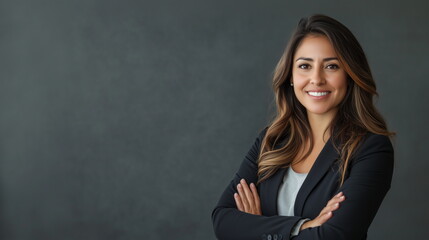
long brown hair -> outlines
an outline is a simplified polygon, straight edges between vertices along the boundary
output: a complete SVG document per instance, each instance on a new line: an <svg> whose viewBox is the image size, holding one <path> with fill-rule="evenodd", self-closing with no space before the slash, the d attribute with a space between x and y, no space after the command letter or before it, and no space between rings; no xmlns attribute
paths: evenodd
<svg viewBox="0 0 429 240"><path fill-rule="evenodd" d="M258 162L258 169L259 183L270 177L280 168L288 167L301 151L301 147L309 140L309 146L308 150L299 161L308 157L313 149L314 141L305 108L297 99L290 84L292 75L293 58L296 50L302 40L309 35L315 35L326 36L333 46L341 64L347 74L347 92L345 97L338 107L337 113L328 128L330 132L332 143L339 143L334 145L340 156L339 163L339 170L341 175L340 186L344 182L347 167L352 156L364 136L368 132L389 136L395 134L388 131L384 120L373 104L373 97L378 95L368 62L362 48L350 30L338 21L328 16L318 14L301 19L275 69L273 79L273 88L277 110L277 114L270 123L262 142ZM284 144L279 148L275 148L280 142Z"/></svg>

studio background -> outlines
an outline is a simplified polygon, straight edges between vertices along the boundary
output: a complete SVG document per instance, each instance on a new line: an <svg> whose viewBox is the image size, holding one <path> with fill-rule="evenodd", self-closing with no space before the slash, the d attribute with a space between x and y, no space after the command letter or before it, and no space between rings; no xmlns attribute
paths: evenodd
<svg viewBox="0 0 429 240"><path fill-rule="evenodd" d="M395 143L395 170L392 186L369 231L369 239L426 239L429 235L428 180L428 124L429 80L428 76L429 4L426 0L394 1L258 1L254 0L220 1L196 0L172 1L137 1L83 0L63 1L1 0L0 8L0 238L10 240L43 239L214 239L210 215L224 188L228 184L259 132L271 117L274 109L271 87L271 74L293 29L301 17L316 13L326 14L339 20L352 30L365 50L380 94L377 104L392 130L397 132Z"/></svg>

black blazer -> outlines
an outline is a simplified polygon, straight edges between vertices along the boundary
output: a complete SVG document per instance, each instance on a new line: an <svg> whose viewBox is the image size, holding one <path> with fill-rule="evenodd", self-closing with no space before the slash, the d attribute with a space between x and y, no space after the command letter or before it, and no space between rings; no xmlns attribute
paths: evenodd
<svg viewBox="0 0 429 240"><path fill-rule="evenodd" d="M349 164L345 181L342 187L338 189L340 176L338 172L339 164L335 160L340 157L334 148L331 139L327 142L310 170L297 195L294 208L294 216L278 216L277 207L277 196L286 168L281 169L268 179L262 182L257 187L261 202L262 216L254 215L237 210L233 195L237 191L236 187L242 177L249 183L257 183L257 159L262 139L265 135L267 127L259 135L241 164L240 168L222 194L218 203L212 212L212 221L217 238L223 240L254 240L265 239L272 240L289 239L292 228L300 220L306 218L315 219L326 205L329 200L336 194L342 191L346 198L340 205L339 209L333 211L333 216L321 226L302 230L294 239L299 240L322 239L327 240L354 239L359 240L366 239L368 229L376 214L383 199L390 188L394 165L393 148L389 138L385 136L368 133Z"/></svg>

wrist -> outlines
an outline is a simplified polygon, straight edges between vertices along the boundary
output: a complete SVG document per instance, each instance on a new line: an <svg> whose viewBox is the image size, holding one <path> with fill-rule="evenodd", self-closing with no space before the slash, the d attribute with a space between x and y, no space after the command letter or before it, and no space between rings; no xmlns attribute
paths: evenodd
<svg viewBox="0 0 429 240"><path fill-rule="evenodd" d="M309 220L305 222L301 225L300 230L301 231L307 228L311 227L311 220Z"/></svg>

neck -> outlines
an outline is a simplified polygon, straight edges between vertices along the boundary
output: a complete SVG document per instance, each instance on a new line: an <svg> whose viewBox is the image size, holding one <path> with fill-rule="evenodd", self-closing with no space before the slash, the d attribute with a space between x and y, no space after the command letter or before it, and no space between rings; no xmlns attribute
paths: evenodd
<svg viewBox="0 0 429 240"><path fill-rule="evenodd" d="M332 111L324 114L316 114L307 112L307 114L311 129L313 138L315 142L320 141L325 142L329 139L330 135L330 131L329 127L336 114L336 111ZM324 135L325 131L326 129L326 135L325 133Z"/></svg>

